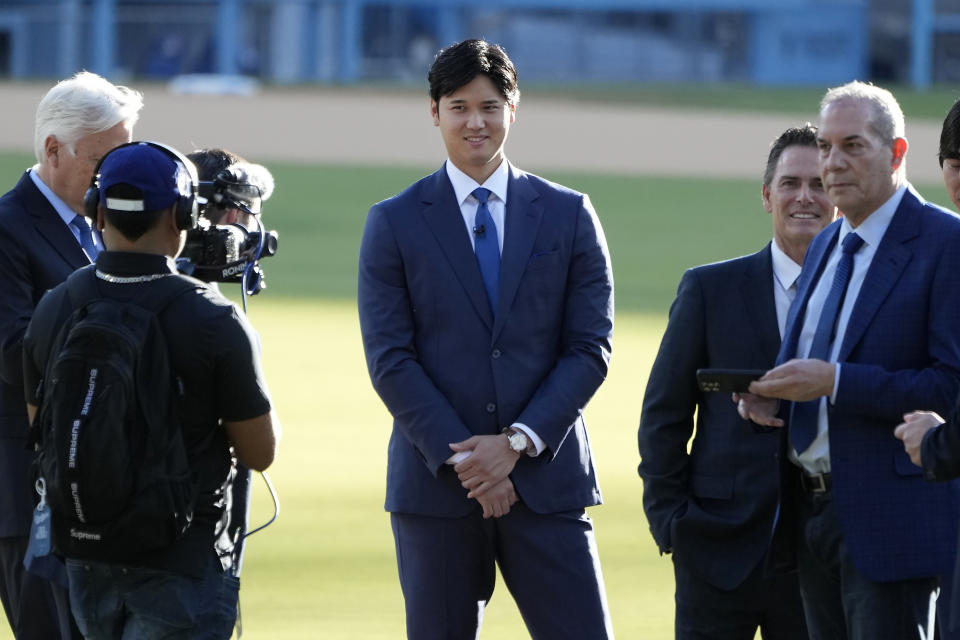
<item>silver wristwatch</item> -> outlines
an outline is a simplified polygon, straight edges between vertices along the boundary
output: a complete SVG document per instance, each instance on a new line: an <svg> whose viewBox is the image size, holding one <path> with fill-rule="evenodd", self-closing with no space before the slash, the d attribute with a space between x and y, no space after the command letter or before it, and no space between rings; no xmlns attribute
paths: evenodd
<svg viewBox="0 0 960 640"><path fill-rule="evenodd" d="M509 429L504 432L508 437L508 441L510 449L518 453L523 454L527 451L529 440L527 436L522 431Z"/></svg>

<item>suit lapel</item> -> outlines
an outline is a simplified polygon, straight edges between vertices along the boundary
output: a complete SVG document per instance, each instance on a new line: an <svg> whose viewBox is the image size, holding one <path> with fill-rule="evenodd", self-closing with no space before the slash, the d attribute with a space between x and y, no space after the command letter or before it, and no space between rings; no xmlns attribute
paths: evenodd
<svg viewBox="0 0 960 640"><path fill-rule="evenodd" d="M510 172L505 219L504 243L501 261L499 295L492 339L496 339L503 326L529 260L543 213L543 209L536 201L539 195L526 178L525 174L510 165Z"/></svg>
<svg viewBox="0 0 960 640"><path fill-rule="evenodd" d="M491 311L475 254L471 246L455 194L444 167L425 180L422 189L423 217L427 226L433 234L476 310L489 329L493 329L493 315Z"/></svg>
<svg viewBox="0 0 960 640"><path fill-rule="evenodd" d="M846 328L842 345L838 355L838 361L844 361L861 338L881 305L904 272L914 253L904 245L905 242L919 235L917 209L922 208L922 202L912 188L908 188L889 225L873 258L862 285Z"/></svg>
<svg viewBox="0 0 960 640"><path fill-rule="evenodd" d="M779 350L780 338L773 288L773 271L770 245L751 257L743 276L741 292L750 322L758 339L762 355L770 362L774 361Z"/></svg>
<svg viewBox="0 0 960 640"><path fill-rule="evenodd" d="M26 210L32 217L39 236L50 245L53 250L74 270L91 263L86 255L53 206L39 190L29 175L25 173L15 188L23 202Z"/></svg>

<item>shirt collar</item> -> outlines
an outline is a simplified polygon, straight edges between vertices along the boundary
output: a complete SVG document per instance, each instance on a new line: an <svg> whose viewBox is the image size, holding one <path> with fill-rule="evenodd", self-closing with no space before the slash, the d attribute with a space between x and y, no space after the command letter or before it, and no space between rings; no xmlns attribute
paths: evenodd
<svg viewBox="0 0 960 640"><path fill-rule="evenodd" d="M114 251L102 251L97 257L96 261L97 269L114 276L132 276L177 273L176 264L173 258L158 254Z"/></svg>
<svg viewBox="0 0 960 640"><path fill-rule="evenodd" d="M453 186L459 204L463 204L476 188L481 186L490 190L494 196L506 204L507 188L509 180L509 162L504 158L498 167L487 179L482 185L477 182L458 168L448 159L445 164L447 174Z"/></svg>
<svg viewBox="0 0 960 640"><path fill-rule="evenodd" d="M74 211L46 185L36 172L40 165L35 165L28 173L33 182L44 196L54 208L65 224L69 225L78 213Z"/></svg>
<svg viewBox="0 0 960 640"><path fill-rule="evenodd" d="M789 290L796 281L800 274L802 268L779 247L774 239L771 243L771 249L772 267L774 275L785 290Z"/></svg>
<svg viewBox="0 0 960 640"><path fill-rule="evenodd" d="M877 247L881 241L907 189L906 185L899 188L888 200L869 216L855 229L851 227L848 218L843 218L837 241L839 247L848 233L855 232L868 246Z"/></svg>

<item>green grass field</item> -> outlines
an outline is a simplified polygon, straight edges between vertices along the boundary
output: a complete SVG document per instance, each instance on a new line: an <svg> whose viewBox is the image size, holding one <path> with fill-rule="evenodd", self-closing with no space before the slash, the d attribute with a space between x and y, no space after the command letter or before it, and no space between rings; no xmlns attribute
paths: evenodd
<svg viewBox="0 0 960 640"><path fill-rule="evenodd" d="M365 369L354 302L357 248L368 205L392 194L429 170L276 165L277 192L265 207L268 226L280 232L280 254L263 262L269 289L249 301L248 315L262 335L267 375L284 431L279 457L270 472L283 507L278 522L249 540L241 595L243 624L247 638L392 640L403 637L403 615L388 518L382 508L389 417L370 386ZM770 221L760 206L759 181L729 181L551 174L550 178L590 193L607 233L614 265L618 307L613 359L608 379L586 411L606 504L592 510L616 634L623 639L672 638L673 580L670 560L658 556L641 509L641 484L637 476L636 430L645 381L665 323L665 314L684 268L749 252L770 239ZM505 640L527 638L514 604L501 583L487 612L482 638ZM0 154L0 177L10 186L30 160L26 155ZM272 509L262 484L255 484L253 522L268 519ZM946 201L941 186L921 189L934 201Z"/></svg>

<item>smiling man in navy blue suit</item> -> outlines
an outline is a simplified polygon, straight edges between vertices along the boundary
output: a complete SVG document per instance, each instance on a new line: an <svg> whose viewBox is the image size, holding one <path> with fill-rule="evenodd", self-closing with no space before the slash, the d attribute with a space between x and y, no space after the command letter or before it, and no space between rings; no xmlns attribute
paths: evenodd
<svg viewBox="0 0 960 640"><path fill-rule="evenodd" d="M772 143L760 192L765 210L772 214L774 241L755 254L691 269L684 274L646 389L638 437L642 459L639 470L644 483L644 507L654 537L662 553L672 553L676 578L676 639L753 640L759 627L765 639L807 639L796 573L771 573L767 562L778 499L780 433L772 430L758 431L737 414L728 394L699 391L695 372L702 368L768 368L774 363L804 256L811 239L835 218L836 211L824 192L817 163L816 130L811 125L787 130ZM686 444L694 437L689 453Z"/></svg>
<svg viewBox="0 0 960 640"><path fill-rule="evenodd" d="M747 395L741 398L740 412L765 426L787 426L783 464L783 505L776 538L792 544L811 638L872 640L932 637L932 599L940 576L950 574L956 547L957 512L948 485L927 484L893 433L905 413L919 406L942 412L951 409L960 389L960 333L955 329L960 290L960 218L922 199L905 180L905 158L908 147L902 111L890 92L858 81L828 91L821 104L818 138L820 172L829 197L845 216L815 238L807 254L776 367L749 388L768 399Z"/></svg>
<svg viewBox="0 0 960 640"><path fill-rule="evenodd" d="M605 377L610 354L613 319L613 290L610 260L601 227L588 197L517 169L505 159L503 148L519 99L515 67L500 47L469 39L440 51L430 71L430 114L445 143L449 159L440 170L369 210L360 253L358 305L368 367L374 387L395 419L388 454L386 510L390 510L409 639L475 639L494 587L495 565L499 567L533 638L605 639L613 637L591 521L584 509L601 502L582 411Z"/></svg>

